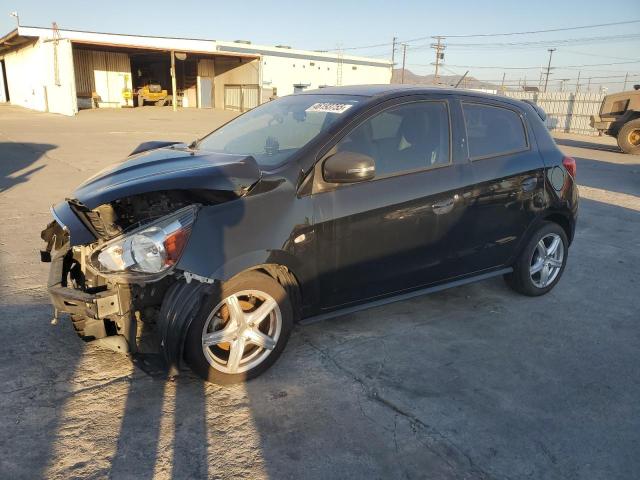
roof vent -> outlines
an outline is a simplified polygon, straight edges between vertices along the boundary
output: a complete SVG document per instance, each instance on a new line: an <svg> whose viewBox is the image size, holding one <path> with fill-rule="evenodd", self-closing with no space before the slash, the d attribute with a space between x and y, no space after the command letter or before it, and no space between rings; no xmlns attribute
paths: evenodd
<svg viewBox="0 0 640 480"><path fill-rule="evenodd" d="M286 49L290 49L293 47L286 45L277 45L274 47L279 48Z"/></svg>
<svg viewBox="0 0 640 480"><path fill-rule="evenodd" d="M247 44L251 44L252 42L248 40L235 40L234 43Z"/></svg>

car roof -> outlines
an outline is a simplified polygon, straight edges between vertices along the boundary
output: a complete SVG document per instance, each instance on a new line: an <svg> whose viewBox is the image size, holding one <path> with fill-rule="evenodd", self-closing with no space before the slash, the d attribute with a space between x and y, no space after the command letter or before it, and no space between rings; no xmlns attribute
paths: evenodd
<svg viewBox="0 0 640 480"><path fill-rule="evenodd" d="M311 94L320 95L344 95L374 97L386 97L390 98L410 94L453 94L463 96L467 96L492 100L497 100L513 104L522 104L522 102L500 95L459 88L418 85L396 84L371 84L367 85L335 86L311 90L297 93L301 95Z"/></svg>

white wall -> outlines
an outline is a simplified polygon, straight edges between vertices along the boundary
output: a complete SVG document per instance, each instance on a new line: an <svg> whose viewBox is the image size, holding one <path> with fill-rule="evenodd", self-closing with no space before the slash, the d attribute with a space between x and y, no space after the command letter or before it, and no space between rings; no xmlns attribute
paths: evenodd
<svg viewBox="0 0 640 480"><path fill-rule="evenodd" d="M60 40L57 47L58 59L59 84L56 84L54 65L54 42L37 42L5 55L4 59L7 72L7 80L10 100L12 104L21 106L35 110L72 115L76 113L75 88L71 43L67 40Z"/></svg>
<svg viewBox="0 0 640 480"><path fill-rule="evenodd" d="M58 42L57 49L58 83L56 81L54 59L54 42L41 43L42 57L43 63L40 67L43 71L43 78L47 93L48 112L68 115L73 115L77 112L77 108L74 71L71 41L62 39Z"/></svg>
<svg viewBox="0 0 640 480"><path fill-rule="evenodd" d="M6 54L4 58L7 72L7 80L10 100L13 105L17 105L40 111L46 111L46 102L44 84L44 72L41 67L42 63L42 52L40 48L40 42L36 43Z"/></svg>
<svg viewBox="0 0 640 480"><path fill-rule="evenodd" d="M303 59L281 56L273 56L265 55L262 60L263 88L277 88L277 95L281 96L294 93L294 84L310 85L305 90L315 89L321 86L337 86L338 74L338 62L332 61ZM342 85L373 84L389 84L391 77L391 67L351 63L344 61L342 65Z"/></svg>

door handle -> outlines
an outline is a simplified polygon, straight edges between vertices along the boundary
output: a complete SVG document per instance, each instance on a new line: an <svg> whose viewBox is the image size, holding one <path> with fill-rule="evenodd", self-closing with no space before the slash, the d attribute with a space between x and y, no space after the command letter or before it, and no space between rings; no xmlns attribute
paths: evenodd
<svg viewBox="0 0 640 480"><path fill-rule="evenodd" d="M539 180L535 177L530 177L525 179L521 182L521 184L522 190L526 192L534 190L537 186Z"/></svg>
<svg viewBox="0 0 640 480"><path fill-rule="evenodd" d="M453 208L455 204L455 201L458 197L457 193L455 196L447 199L443 201L432 204L432 208L435 214L442 214L450 212Z"/></svg>

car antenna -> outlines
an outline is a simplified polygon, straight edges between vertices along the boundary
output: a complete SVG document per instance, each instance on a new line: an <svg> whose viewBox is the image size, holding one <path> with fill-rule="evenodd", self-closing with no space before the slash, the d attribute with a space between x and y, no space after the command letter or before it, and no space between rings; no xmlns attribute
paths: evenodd
<svg viewBox="0 0 640 480"><path fill-rule="evenodd" d="M456 84L454 88L458 88L458 87L460 84L465 78L469 72L469 70L467 70L464 74L459 80Z"/></svg>

